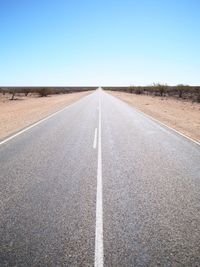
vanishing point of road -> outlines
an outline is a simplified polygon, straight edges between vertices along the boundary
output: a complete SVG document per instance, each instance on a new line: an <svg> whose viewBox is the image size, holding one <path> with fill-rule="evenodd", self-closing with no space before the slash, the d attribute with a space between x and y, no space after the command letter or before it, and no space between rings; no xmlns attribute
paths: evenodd
<svg viewBox="0 0 200 267"><path fill-rule="evenodd" d="M128 266L200 266L200 146L188 139L152 120L123 102L99 89L63 110L4 142L0 146L0 266L94 266L98 267L109 266L119 267Z"/></svg>

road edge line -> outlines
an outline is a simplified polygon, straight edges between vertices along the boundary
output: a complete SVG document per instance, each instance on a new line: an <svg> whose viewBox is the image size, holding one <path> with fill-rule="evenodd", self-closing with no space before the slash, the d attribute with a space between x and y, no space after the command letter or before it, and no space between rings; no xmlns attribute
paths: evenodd
<svg viewBox="0 0 200 267"><path fill-rule="evenodd" d="M125 101L119 98L112 95L111 96L116 98L120 100L127 105L135 110L136 110L136 112L140 113L146 117L147 117L152 120L165 127L173 131L192 142L195 143L195 144L200 146L200 142L197 141L184 134L173 128L169 126L148 114L140 110L134 106L133 106Z"/></svg>
<svg viewBox="0 0 200 267"><path fill-rule="evenodd" d="M73 103L72 103L57 111L43 118L38 121L37 121L29 126L25 127L24 129L20 130L16 133L12 135L1 141L0 142L0 146L4 144L18 136L23 133L38 125L54 116L63 111L71 107L76 104L80 101L86 97L90 96L92 94L88 94L90 95L85 96L82 98L78 100Z"/></svg>
<svg viewBox="0 0 200 267"><path fill-rule="evenodd" d="M134 107L135 110L139 113L140 113L145 116L161 125L180 135L186 139L187 139L192 142L195 143L195 144L200 146L200 142L197 141L184 134L173 128L160 121L157 119L156 119L150 115L146 114L145 112L141 111L138 109Z"/></svg>

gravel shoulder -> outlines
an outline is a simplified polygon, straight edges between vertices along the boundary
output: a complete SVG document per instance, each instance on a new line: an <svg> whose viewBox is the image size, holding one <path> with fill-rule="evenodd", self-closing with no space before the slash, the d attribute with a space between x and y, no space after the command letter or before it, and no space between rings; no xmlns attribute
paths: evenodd
<svg viewBox="0 0 200 267"><path fill-rule="evenodd" d="M66 106L71 104L83 97L91 93L91 90L86 92L80 92L61 95L53 95L46 97L39 97L35 95L24 97L25 96L15 97L18 99L11 101L8 95L0 95L0 140L1 140L14 133L53 113L65 107Z"/></svg>
<svg viewBox="0 0 200 267"><path fill-rule="evenodd" d="M197 141L200 141L200 104L186 101L182 100L178 100L166 97L157 97L152 96L131 94L123 92L119 92L107 91L112 95L124 101L130 105L147 114L153 117L163 123L177 130L191 138Z"/></svg>

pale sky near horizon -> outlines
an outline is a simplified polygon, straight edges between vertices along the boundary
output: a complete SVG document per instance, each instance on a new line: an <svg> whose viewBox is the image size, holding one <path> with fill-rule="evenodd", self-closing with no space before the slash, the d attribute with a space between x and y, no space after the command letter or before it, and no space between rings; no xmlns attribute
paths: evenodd
<svg viewBox="0 0 200 267"><path fill-rule="evenodd" d="M157 82L173 85L181 83L195 85L200 85L200 0L88 0L0 0L0 86L17 85L80 85L147 85Z"/></svg>

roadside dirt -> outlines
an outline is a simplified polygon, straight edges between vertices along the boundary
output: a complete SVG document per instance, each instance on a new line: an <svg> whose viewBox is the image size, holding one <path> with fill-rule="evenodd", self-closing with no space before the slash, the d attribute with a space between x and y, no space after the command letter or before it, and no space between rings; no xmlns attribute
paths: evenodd
<svg viewBox="0 0 200 267"><path fill-rule="evenodd" d="M131 94L123 92L119 92L107 91L112 95L126 102L132 106L153 117L163 123L169 126L194 139L195 140L200 142L200 103L194 103L186 101L173 99L165 97L157 97L152 96Z"/></svg>
<svg viewBox="0 0 200 267"><path fill-rule="evenodd" d="M49 115L80 99L81 98L91 93L91 90L86 92L82 92L60 95L54 95L46 97L39 97L35 95L26 97L22 96L16 96L17 99L12 101L8 99L11 97L8 94L4 96L0 93L0 140L14 133Z"/></svg>

